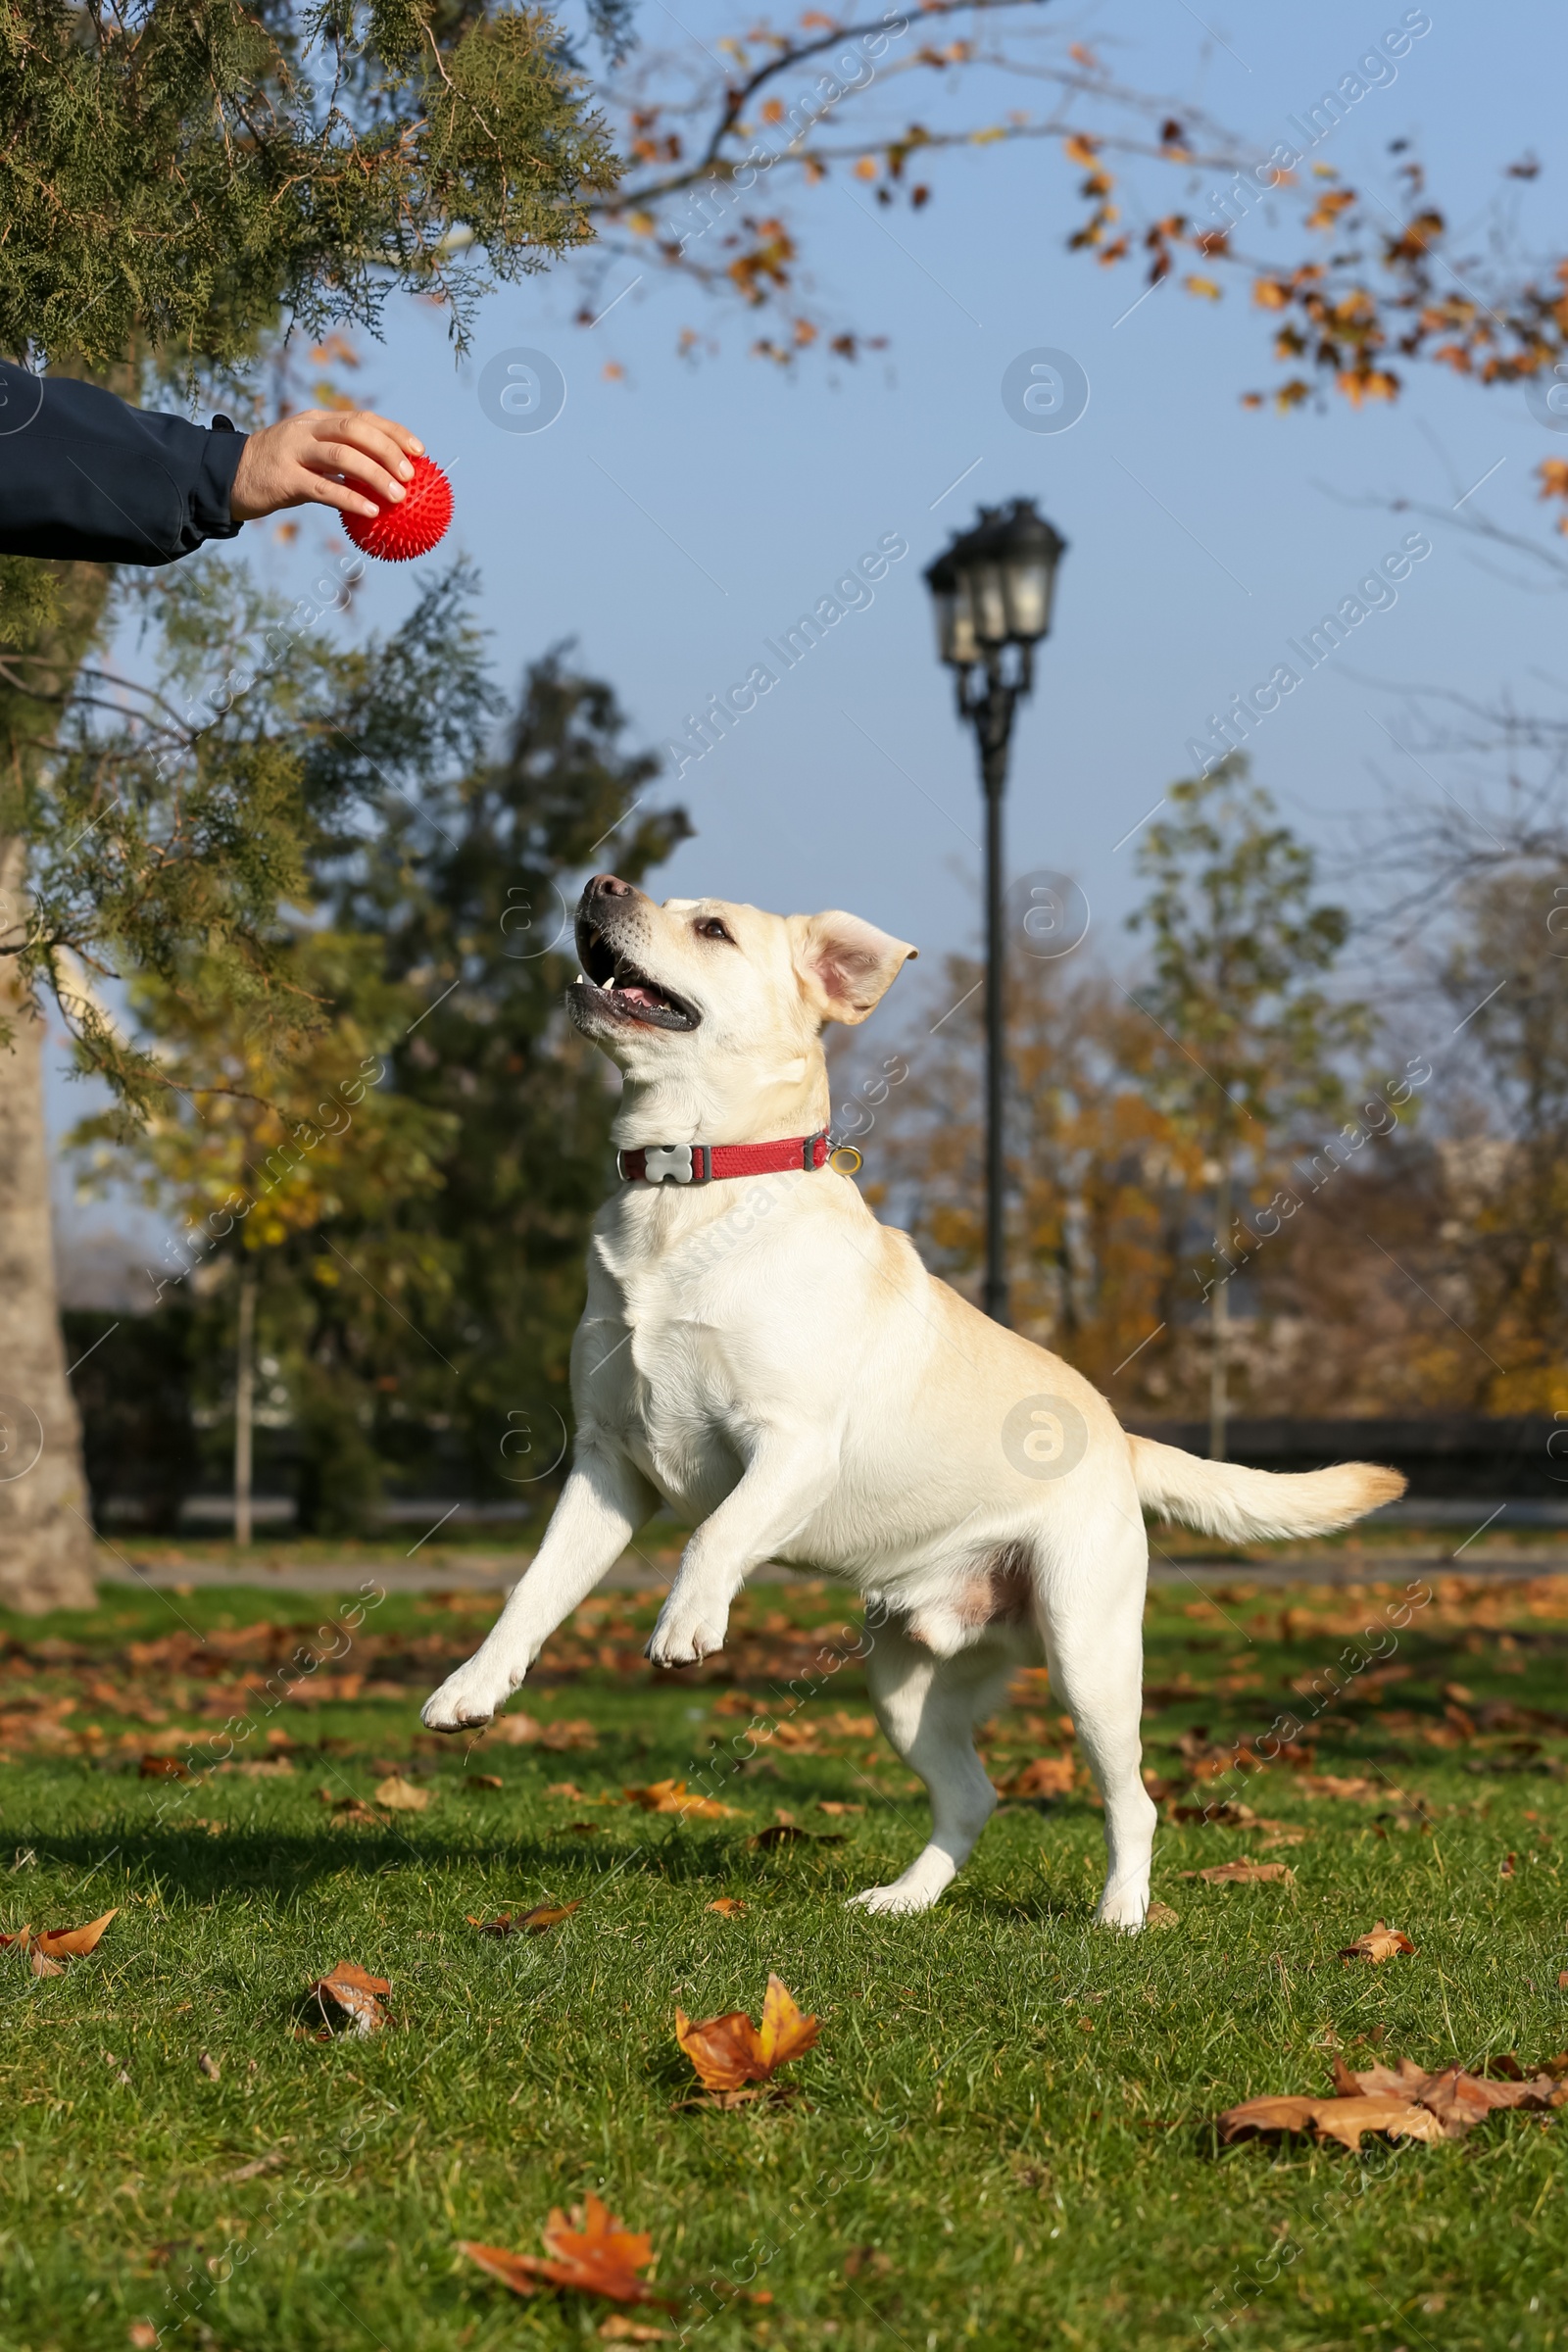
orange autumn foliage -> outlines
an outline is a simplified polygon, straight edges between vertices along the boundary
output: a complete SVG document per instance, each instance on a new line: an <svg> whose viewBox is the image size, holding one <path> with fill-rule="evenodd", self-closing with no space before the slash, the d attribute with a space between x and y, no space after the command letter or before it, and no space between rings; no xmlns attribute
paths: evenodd
<svg viewBox="0 0 1568 2352"><path fill-rule="evenodd" d="M460 2250L515 2293L530 2294L542 2283L599 2295L622 2303L666 2302L638 2275L652 2260L652 2235L627 2230L591 2191L582 2205L571 2208L570 2227L559 2209L553 2209L541 2234L548 2253L544 2257L524 2255L475 2241L458 2240Z"/></svg>
<svg viewBox="0 0 1568 2352"><path fill-rule="evenodd" d="M746 2084L768 2082L779 2067L812 2048L817 2041L818 2020L804 2015L777 1975L770 1973L760 2030L744 2012L732 2012L695 2023L676 2008L676 2038L708 2091L736 2091Z"/></svg>

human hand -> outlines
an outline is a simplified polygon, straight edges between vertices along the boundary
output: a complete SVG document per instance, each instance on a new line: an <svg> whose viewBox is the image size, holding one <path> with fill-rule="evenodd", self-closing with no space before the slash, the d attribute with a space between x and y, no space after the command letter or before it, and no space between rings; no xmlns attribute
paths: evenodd
<svg viewBox="0 0 1568 2352"><path fill-rule="evenodd" d="M372 489L383 504L400 504L414 469L409 460L423 454L423 444L400 424L369 412L311 410L294 415L247 436L231 489L230 514L237 523L256 519L287 508L317 503L373 519L382 509L362 493L361 484Z"/></svg>

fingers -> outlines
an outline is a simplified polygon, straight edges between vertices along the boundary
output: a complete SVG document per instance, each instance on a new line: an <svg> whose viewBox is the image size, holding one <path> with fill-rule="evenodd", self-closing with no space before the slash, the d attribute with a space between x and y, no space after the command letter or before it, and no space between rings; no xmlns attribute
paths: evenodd
<svg viewBox="0 0 1568 2352"><path fill-rule="evenodd" d="M328 475L314 472L301 466L296 492L288 496L283 503L290 506L311 503L327 506L345 514L376 520L385 509ZM398 489L395 497L388 500L395 505L403 493Z"/></svg>
<svg viewBox="0 0 1568 2352"><path fill-rule="evenodd" d="M309 420L315 448L307 457L308 464L318 452L341 471L352 471L377 482L382 473L391 481L406 483L413 475L412 458L422 454L422 444L403 426L369 412L330 413L312 412Z"/></svg>
<svg viewBox="0 0 1568 2352"><path fill-rule="evenodd" d="M423 454L423 444L403 425L369 412L334 412L316 409L281 420L249 436L235 478L230 511L240 522L307 503L323 505L347 514L373 519L387 507L401 504L414 469L411 460Z"/></svg>

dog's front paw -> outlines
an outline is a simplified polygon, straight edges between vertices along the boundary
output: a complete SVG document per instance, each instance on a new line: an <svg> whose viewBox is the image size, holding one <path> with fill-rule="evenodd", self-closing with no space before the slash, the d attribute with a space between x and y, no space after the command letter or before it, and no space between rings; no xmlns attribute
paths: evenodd
<svg viewBox="0 0 1568 2352"><path fill-rule="evenodd" d="M669 1667L697 1663L722 1648L727 1631L727 1610L717 1611L701 1604L678 1606L673 1591L658 1621L645 1653L654 1664Z"/></svg>
<svg viewBox="0 0 1568 2352"><path fill-rule="evenodd" d="M956 1875L955 1863L945 1849L933 1843L927 1846L897 1881L885 1886L868 1888L850 1898L848 1907L859 1907L875 1915L910 1915L931 1909Z"/></svg>
<svg viewBox="0 0 1568 2352"><path fill-rule="evenodd" d="M1115 1928L1134 1935L1143 1929L1149 1902L1148 1877L1145 1873L1126 1880L1107 1880L1096 1917L1096 1924Z"/></svg>
<svg viewBox="0 0 1568 2352"><path fill-rule="evenodd" d="M495 1665L476 1656L455 1671L426 1702L421 1712L421 1722L432 1732L451 1733L483 1728L507 1701L520 1680L499 1670Z"/></svg>
<svg viewBox="0 0 1568 2352"><path fill-rule="evenodd" d="M929 1910L937 1899L937 1893L907 1886L900 1882L886 1886L867 1888L849 1898L846 1907L858 1907L874 1915L911 1915Z"/></svg>

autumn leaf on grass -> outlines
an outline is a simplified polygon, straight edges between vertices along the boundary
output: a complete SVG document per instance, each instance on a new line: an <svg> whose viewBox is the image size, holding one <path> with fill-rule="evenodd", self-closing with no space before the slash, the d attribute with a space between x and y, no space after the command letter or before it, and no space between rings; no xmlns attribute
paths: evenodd
<svg viewBox="0 0 1568 2352"><path fill-rule="evenodd" d="M582 1906L579 1898L561 1906L537 1906L524 1913L503 1913L492 1921L484 1921L472 1915L467 1915L468 1923L480 1929L482 1933L499 1936L519 1933L542 1934L560 1924Z"/></svg>
<svg viewBox="0 0 1568 2352"><path fill-rule="evenodd" d="M1052 1798L1072 1794L1076 1769L1071 1755L1036 1758L1003 1786L1002 1792L1004 1796L1019 1798Z"/></svg>
<svg viewBox="0 0 1568 2352"><path fill-rule="evenodd" d="M822 1845L835 1845L848 1842L844 1833L812 1833L790 1821L781 1821L767 1826L747 1840L752 1848L764 1851L783 1845L805 1842Z"/></svg>
<svg viewBox="0 0 1568 2352"><path fill-rule="evenodd" d="M1370 2130L1433 2141L1443 2138L1443 2127L1430 2112L1398 2096L1385 2095L1335 2098L1284 2095L1247 2101L1223 2114L1216 2120L1221 2138L1228 2144L1246 2133L1314 2131L1319 2138L1334 2138L1353 2149L1358 2148L1361 2134Z"/></svg>
<svg viewBox="0 0 1568 2352"><path fill-rule="evenodd" d="M1396 1954L1412 1954L1415 1950L1412 1940L1400 1931L1389 1928L1380 1918L1370 1930L1340 1950L1338 1957L1347 1962L1363 1958L1377 1965Z"/></svg>
<svg viewBox="0 0 1568 2352"><path fill-rule="evenodd" d="M432 1796L432 1790L416 1786L395 1772L380 1782L373 1791L375 1802L391 1811L421 1812L429 1806Z"/></svg>
<svg viewBox="0 0 1568 2352"><path fill-rule="evenodd" d="M1549 2109L1568 2103L1568 2089L1558 2083L1549 2065L1529 2079L1517 2065L1514 2079L1495 2081L1475 2076L1456 2066L1430 2074L1410 2059L1401 2059L1396 2069L1381 2063L1357 2073L1336 2058L1333 2070L1336 2097L1267 2096L1243 2103L1217 2118L1221 2138L1228 2142L1248 2132L1314 2132L1319 2141L1334 2139L1354 2150L1368 2131L1430 2142L1460 2137L1494 2112L1515 2108Z"/></svg>
<svg viewBox="0 0 1568 2352"><path fill-rule="evenodd" d="M505 1784L501 1776L485 1774L471 1774L466 1777L465 1788L476 1791L498 1791L504 1789Z"/></svg>
<svg viewBox="0 0 1568 2352"><path fill-rule="evenodd" d="M1263 1863L1239 1859L1220 1865L1210 1866L1198 1871L1187 1871L1180 1874L1184 1879L1196 1878L1212 1885L1228 1885L1278 1882L1295 1885L1295 1873L1282 1863Z"/></svg>
<svg viewBox="0 0 1568 2352"><path fill-rule="evenodd" d="M14 1947L26 1957L32 1973L41 1978L65 1973L61 1963L66 1958L84 1956L95 1949L109 1924L118 1913L118 1907L79 1928L40 1932L35 1936L29 1926L0 1936L0 1947Z"/></svg>
<svg viewBox="0 0 1568 2352"><path fill-rule="evenodd" d="M481 1737L500 1743L521 1745L537 1743L541 1738L544 1726L524 1712L496 1719L487 1727Z"/></svg>
<svg viewBox="0 0 1568 2352"><path fill-rule="evenodd" d="M381 1816L356 1794L339 1794L328 1786L321 1786L317 1792L318 1801L329 1808L333 1826L364 1826L386 1827Z"/></svg>
<svg viewBox="0 0 1568 2352"><path fill-rule="evenodd" d="M683 1780L666 1779L645 1787L629 1788L623 1791L626 1800L649 1812L704 1819L732 1818L737 1810L715 1800L691 1793Z"/></svg>
<svg viewBox="0 0 1568 2352"><path fill-rule="evenodd" d="M742 2086L769 2084L778 2068L814 2047L818 2031L817 2018L804 2016L777 1974L769 1974L760 2029L754 2027L746 2012L733 2012L695 2023L676 2007L676 2039L696 2071L705 2090L719 2097L722 2103L739 2102L760 2095Z"/></svg>
<svg viewBox="0 0 1568 2352"><path fill-rule="evenodd" d="M738 1899L729 1897L719 1897L707 1906L708 1910L726 1918L744 1915L747 1909L746 1903Z"/></svg>
<svg viewBox="0 0 1568 2352"><path fill-rule="evenodd" d="M553 2209L542 2232L547 2257L523 2255L473 2241L458 2241L460 2250L517 2294L533 2293L542 2282L630 2303L653 2302L673 2310L674 2306L637 2275L652 2261L652 2235L628 2230L592 2192L582 2206L571 2208L571 2228L559 2209Z"/></svg>
<svg viewBox="0 0 1568 2352"><path fill-rule="evenodd" d="M598 1746L598 1733L592 1722L586 1719L574 1719L555 1722L544 1726L539 1735L540 1744L549 1751L559 1752L570 1749L592 1749Z"/></svg>
<svg viewBox="0 0 1568 2352"><path fill-rule="evenodd" d="M322 2039L334 2032L346 2032L368 2036L387 2022L378 1997L390 1992L390 1982L368 1975L353 1963L340 1962L328 1975L311 1984L310 1991L318 2002L326 2030Z"/></svg>
<svg viewBox="0 0 1568 2352"><path fill-rule="evenodd" d="M195 1777L190 1768L182 1759L174 1755L146 1753L139 1760L138 1777L142 1779L170 1779L188 1780Z"/></svg>

